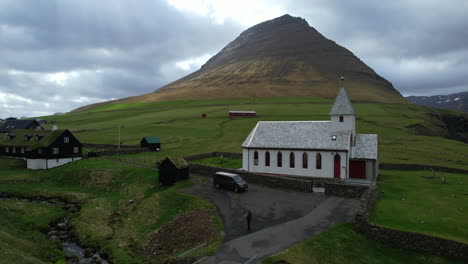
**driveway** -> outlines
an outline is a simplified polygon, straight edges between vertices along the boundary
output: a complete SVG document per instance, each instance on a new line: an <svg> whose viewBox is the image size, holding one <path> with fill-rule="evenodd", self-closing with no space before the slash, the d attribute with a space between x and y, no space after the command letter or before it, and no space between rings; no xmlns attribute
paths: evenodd
<svg viewBox="0 0 468 264"><path fill-rule="evenodd" d="M327 196L317 193L301 193L267 188L255 185L249 185L249 190L244 193L235 193L231 191L214 189L210 179L204 177L204 181L190 188L184 190L184 192L196 195L206 199L216 205L223 219L224 225L224 240L216 255L207 259L203 263L242 263L250 259L254 260L253 263L311 237L330 228L339 223L352 221L359 205L359 200ZM244 214L247 209L252 212L251 232L247 231L246 221Z"/></svg>

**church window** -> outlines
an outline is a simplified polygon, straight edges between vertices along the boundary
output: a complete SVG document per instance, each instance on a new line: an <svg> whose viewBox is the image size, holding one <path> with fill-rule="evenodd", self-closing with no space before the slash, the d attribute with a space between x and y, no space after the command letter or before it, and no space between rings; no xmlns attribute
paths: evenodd
<svg viewBox="0 0 468 264"><path fill-rule="evenodd" d="M293 152L291 152L290 155L290 168L294 168L295 166L295 156Z"/></svg>
<svg viewBox="0 0 468 264"><path fill-rule="evenodd" d="M278 152L277 157L277 165L278 167L282 167L282 153L280 152Z"/></svg>
<svg viewBox="0 0 468 264"><path fill-rule="evenodd" d="M309 168L308 167L308 157L307 153L304 152L302 158L302 167L305 169Z"/></svg>
<svg viewBox="0 0 468 264"><path fill-rule="evenodd" d="M270 166L270 153L267 151L265 154L265 166Z"/></svg>
<svg viewBox="0 0 468 264"><path fill-rule="evenodd" d="M322 158L320 153L317 153L316 158L316 169L319 170L322 168Z"/></svg>
<svg viewBox="0 0 468 264"><path fill-rule="evenodd" d="M339 117L339 122L343 122L344 121L344 117L342 116Z"/></svg>
<svg viewBox="0 0 468 264"><path fill-rule="evenodd" d="M258 166L258 153L256 150L254 153L254 165L257 166Z"/></svg>

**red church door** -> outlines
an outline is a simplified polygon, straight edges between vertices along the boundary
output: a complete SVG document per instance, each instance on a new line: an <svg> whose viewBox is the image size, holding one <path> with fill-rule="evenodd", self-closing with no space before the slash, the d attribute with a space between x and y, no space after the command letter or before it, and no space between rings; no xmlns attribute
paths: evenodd
<svg viewBox="0 0 468 264"><path fill-rule="evenodd" d="M350 163L350 178L359 179L365 179L366 177L366 166L365 161L359 160L351 160Z"/></svg>
<svg viewBox="0 0 468 264"><path fill-rule="evenodd" d="M334 178L340 178L340 174L341 170L340 169L341 159L339 154L336 154L334 157Z"/></svg>

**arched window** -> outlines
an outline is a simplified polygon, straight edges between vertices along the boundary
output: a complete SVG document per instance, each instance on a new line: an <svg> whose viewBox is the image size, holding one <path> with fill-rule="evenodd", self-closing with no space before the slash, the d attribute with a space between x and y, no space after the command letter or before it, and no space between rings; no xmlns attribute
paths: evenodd
<svg viewBox="0 0 468 264"><path fill-rule="evenodd" d="M339 117L339 122L343 122L344 121L344 117L342 116Z"/></svg>
<svg viewBox="0 0 468 264"><path fill-rule="evenodd" d="M256 150L254 153L254 165L257 166L258 166L258 153Z"/></svg>
<svg viewBox="0 0 468 264"><path fill-rule="evenodd" d="M270 166L270 153L267 151L265 154L265 166Z"/></svg>
<svg viewBox="0 0 468 264"><path fill-rule="evenodd" d="M322 161L321 154L319 153L317 153L316 158L316 169L319 170L322 168Z"/></svg>
<svg viewBox="0 0 468 264"><path fill-rule="evenodd" d="M309 168L308 167L308 157L307 153L304 152L302 156L302 167L305 169Z"/></svg>
<svg viewBox="0 0 468 264"><path fill-rule="evenodd" d="M282 156L281 152L278 152L277 157L277 165L278 167L282 167Z"/></svg>
<svg viewBox="0 0 468 264"><path fill-rule="evenodd" d="M295 166L295 156L293 152L291 152L290 155L290 168L294 168Z"/></svg>

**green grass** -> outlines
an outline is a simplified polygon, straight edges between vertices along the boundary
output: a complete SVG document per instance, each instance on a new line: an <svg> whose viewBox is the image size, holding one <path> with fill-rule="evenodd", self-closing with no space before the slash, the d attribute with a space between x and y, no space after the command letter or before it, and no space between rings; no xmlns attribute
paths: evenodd
<svg viewBox="0 0 468 264"><path fill-rule="evenodd" d="M409 250L405 250L397 249L381 243L370 240L353 230L351 224L340 224L310 239L298 244L262 261L263 264L284 264L288 263L301 264L322 264L326 263L330 264L355 263L390 264L395 263L416 263L427 264L432 263L436 264L455 263L461 263L463 262L441 256Z"/></svg>
<svg viewBox="0 0 468 264"><path fill-rule="evenodd" d="M468 244L468 175L442 172L436 172L436 179L428 179L421 176L431 176L431 171L408 171L384 170L380 172L378 183L379 189L382 193L376 207L371 221L378 225L408 231L417 232L459 241ZM443 175L446 179L446 184L440 183Z"/></svg>
<svg viewBox="0 0 468 264"><path fill-rule="evenodd" d="M0 200L0 263L9 263L7 264L46 263L55 262L64 258L64 254L59 248L58 242L49 239L46 233L49 229L49 223L64 217L66 212L59 207L45 204L38 204L14 200Z"/></svg>
<svg viewBox="0 0 468 264"><path fill-rule="evenodd" d="M191 162L195 163L212 166L226 168L231 168L235 169L243 167L242 166L242 159L238 158L222 157L207 157L209 158L205 158L197 160Z"/></svg>
<svg viewBox="0 0 468 264"><path fill-rule="evenodd" d="M149 242L149 235L165 224L169 222L178 214L191 211L195 209L214 208L212 204L198 197L181 193L178 191L193 184L190 180L183 181L172 187L164 187L159 185L157 181L158 173L153 170L117 164L104 160L94 159L82 160L49 170L33 171L29 170L9 169L10 161L0 157L0 192L16 193L22 195L54 197L61 197L72 201L79 202L82 206L81 210L71 221L73 228L81 242L87 246L100 246L105 251L111 254L112 260L118 263L147 263L146 259L136 252L141 249ZM210 245L213 251L220 243L221 235ZM6 247L14 254L21 256L22 252L11 247ZM212 217L219 218L215 213ZM159 256L161 259L168 256ZM129 204L130 199L134 202Z"/></svg>

